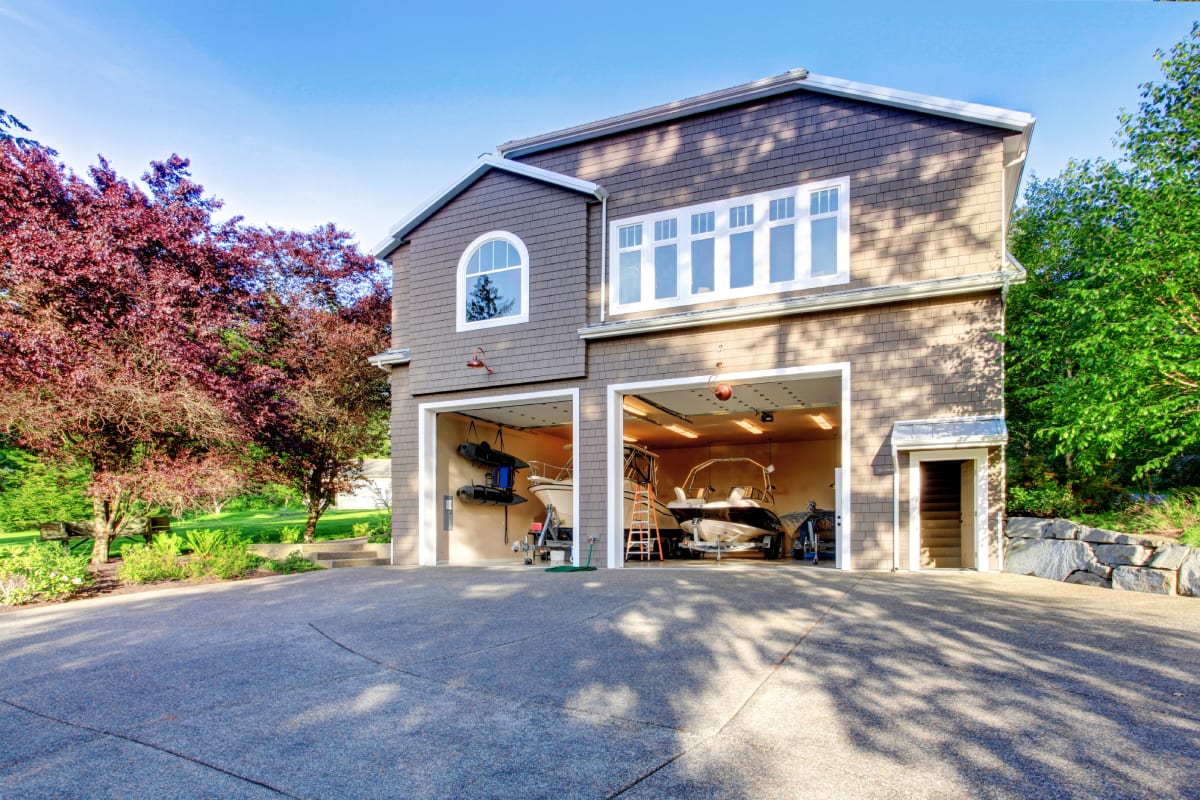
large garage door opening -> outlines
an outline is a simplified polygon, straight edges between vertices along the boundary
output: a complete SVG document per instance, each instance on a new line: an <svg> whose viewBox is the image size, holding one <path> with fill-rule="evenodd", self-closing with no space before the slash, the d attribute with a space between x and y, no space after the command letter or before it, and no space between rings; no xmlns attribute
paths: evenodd
<svg viewBox="0 0 1200 800"><path fill-rule="evenodd" d="M682 386L636 386L620 393L623 458L624 527L620 558L626 566L665 564L670 561L735 559L745 563L794 562L833 567L837 553L839 483L845 443L843 375L836 374L719 379ZM644 479L629 469L631 451L640 449L650 456L654 472Z"/></svg>
<svg viewBox="0 0 1200 800"><path fill-rule="evenodd" d="M575 429L572 400L525 400L511 398L493 405L472 404L466 407L450 407L431 414L433 445L427 478L430 487L423 511L422 535L431 537L437 564L473 565L518 563L529 553L530 533L552 526L550 548L542 541L537 555L549 560L551 548L570 561L573 544L571 524L575 506L571 491L546 494L543 477L551 475L570 483Z"/></svg>

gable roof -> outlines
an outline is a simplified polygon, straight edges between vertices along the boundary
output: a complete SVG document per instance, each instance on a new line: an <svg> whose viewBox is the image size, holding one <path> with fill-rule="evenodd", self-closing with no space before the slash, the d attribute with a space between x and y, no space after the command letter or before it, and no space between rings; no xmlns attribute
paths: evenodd
<svg viewBox="0 0 1200 800"><path fill-rule="evenodd" d="M794 69L785 74L545 134L502 144L496 150L507 158L517 158L550 149L777 95L800 91L811 91L976 123L1023 133L1031 130L1035 119L1027 113L974 103L959 101L809 73L803 69Z"/></svg>
<svg viewBox="0 0 1200 800"><path fill-rule="evenodd" d="M607 198L607 192L598 184L548 170L488 154L481 156L459 179L433 197L390 229L387 237L373 248L372 253L377 258L385 258L403 243L404 237L428 219L490 170L496 169L558 186L565 189L591 195L600 200Z"/></svg>

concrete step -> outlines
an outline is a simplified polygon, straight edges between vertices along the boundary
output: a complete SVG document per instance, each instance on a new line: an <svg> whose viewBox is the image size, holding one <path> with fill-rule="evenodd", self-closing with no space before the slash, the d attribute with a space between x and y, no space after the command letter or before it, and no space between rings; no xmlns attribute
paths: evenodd
<svg viewBox="0 0 1200 800"><path fill-rule="evenodd" d="M365 553L361 547L354 549L350 549L340 548L336 550L306 552L305 557L316 560L328 560L353 559L367 557L376 557L376 553Z"/></svg>
<svg viewBox="0 0 1200 800"><path fill-rule="evenodd" d="M315 563L326 568L350 568L365 567L386 566L390 564L390 559L377 557L369 555L361 557L351 558L323 559L324 558L309 558Z"/></svg>

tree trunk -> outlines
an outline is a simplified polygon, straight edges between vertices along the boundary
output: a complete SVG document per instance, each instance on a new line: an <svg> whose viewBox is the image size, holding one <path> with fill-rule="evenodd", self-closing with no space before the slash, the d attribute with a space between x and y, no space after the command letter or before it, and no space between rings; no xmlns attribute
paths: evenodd
<svg viewBox="0 0 1200 800"><path fill-rule="evenodd" d="M112 527L108 504L100 498L93 498L93 547L91 559L91 564L98 565L108 563L108 553L112 538Z"/></svg>
<svg viewBox="0 0 1200 800"><path fill-rule="evenodd" d="M318 520L322 513L321 502L309 502L304 539L304 543L310 543L314 541L315 531Z"/></svg>

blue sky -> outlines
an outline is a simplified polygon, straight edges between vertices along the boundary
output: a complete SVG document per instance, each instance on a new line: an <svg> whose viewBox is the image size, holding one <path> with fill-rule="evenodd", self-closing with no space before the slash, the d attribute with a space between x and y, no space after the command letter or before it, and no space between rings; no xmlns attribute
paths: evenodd
<svg viewBox="0 0 1200 800"><path fill-rule="evenodd" d="M1161 77L1152 54L1182 39L1200 13L1200 5L1187 3L985 0L978 2L793 2L780 4L607 2L437 3L416 12L397 2L278 2L274 0L0 0L0 107L19 117L74 170L82 171L103 153L120 173L132 177L174 152L190 158L195 179L252 223L306 229L331 220L369 247L382 239L391 225L462 174L476 156L505 142L806 67L815 73L1030 112L1038 118L1026 174L1056 175L1070 157L1111 156L1118 110L1137 106L1138 84Z"/></svg>

